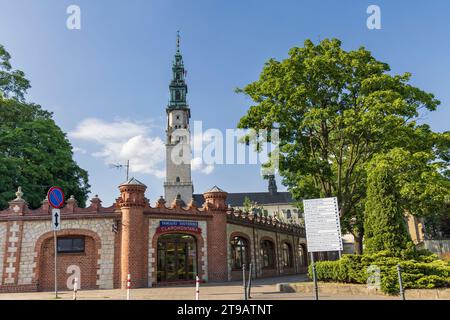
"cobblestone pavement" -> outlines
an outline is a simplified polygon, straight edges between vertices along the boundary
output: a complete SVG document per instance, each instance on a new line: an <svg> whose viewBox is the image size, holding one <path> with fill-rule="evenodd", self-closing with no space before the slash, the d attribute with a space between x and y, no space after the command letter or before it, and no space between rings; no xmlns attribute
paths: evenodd
<svg viewBox="0 0 450 320"><path fill-rule="evenodd" d="M313 300L313 295L302 293L283 293L275 291L277 283L308 281L306 275L297 275L295 276L277 277L273 278L253 280L251 294L252 300ZM131 290L131 298L134 300L195 300L195 285L186 285L182 286L135 289ZM200 300L243 300L243 294L242 282L228 282L226 283L214 283L202 284L200 290ZM102 300L106 299L119 300L126 300L126 290L115 289L113 290L95 290L79 291L77 298L80 300ZM54 299L54 292L39 292L37 293L12 293L0 294L0 300L50 300ZM379 296L350 296L320 295L320 299L331 300L337 300L342 299L346 300L369 299L367 300L393 299L398 300L398 297ZM70 301L73 297L73 292L59 292L59 298Z"/></svg>

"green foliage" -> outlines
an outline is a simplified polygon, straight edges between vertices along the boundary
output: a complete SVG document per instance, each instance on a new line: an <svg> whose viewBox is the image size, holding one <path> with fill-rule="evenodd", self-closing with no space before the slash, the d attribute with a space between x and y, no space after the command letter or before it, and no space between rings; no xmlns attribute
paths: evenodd
<svg viewBox="0 0 450 320"><path fill-rule="evenodd" d="M32 208L39 207L49 187L53 185L58 185L69 195L74 195L80 206L84 206L89 189L87 172L79 167L73 159L72 147L65 135L52 119L52 114L44 110L38 105L31 103L26 103L23 99L25 92L29 87L28 81L22 77L23 73L19 71L12 71L9 62L9 54L0 45L0 210L8 207L8 202L15 198L14 193L20 185L24 193L24 197Z"/></svg>
<svg viewBox="0 0 450 320"><path fill-rule="evenodd" d="M338 196L343 232L351 232L360 243L364 233L364 213L368 165L376 154L386 154L394 148L401 148L414 156L413 160L426 159L428 164L435 163L434 169L426 172L428 176L415 185L410 178L408 186L399 191L411 204L411 213L420 214L434 212L436 204L442 193L449 193L440 183L437 188L440 193L436 194L432 184L437 181L442 182L442 177L449 178L448 164L450 160L450 137L448 133L433 133L427 125L418 125L416 121L422 108L433 112L440 103L434 96L409 84L411 74L391 75L389 65L377 60L364 47L354 51L346 51L341 48L341 43L338 39L326 40L316 45L307 39L302 48L294 47L289 52L289 57L281 61L270 59L265 65L258 80L236 91L246 94L254 102L238 124L239 128L266 129L270 140L272 129L279 128L280 148L280 173L283 177L283 184L287 185L295 199ZM412 177L421 176L423 166L414 167L414 163L405 158ZM249 141L256 144L258 136Z"/></svg>
<svg viewBox="0 0 450 320"><path fill-rule="evenodd" d="M352 255L344 255L340 260L334 261L322 261L316 262L317 281L366 284L367 280L370 275L368 271L368 266L376 266L380 268L381 291L390 294L397 294L399 290L397 271L397 264L401 266L403 284L405 289L426 289L450 287L450 263L437 259L437 256L424 251L414 251L404 250L403 257L392 256L388 251L382 251L376 254ZM310 265L308 273L312 279L312 267Z"/></svg>
<svg viewBox="0 0 450 320"><path fill-rule="evenodd" d="M404 211L401 205L401 197L397 187L391 165L386 161L377 161L369 172L367 182L367 197L365 207L364 226L365 234L364 241L366 253L374 253L386 250L395 254L406 248L409 238L406 225L404 218Z"/></svg>

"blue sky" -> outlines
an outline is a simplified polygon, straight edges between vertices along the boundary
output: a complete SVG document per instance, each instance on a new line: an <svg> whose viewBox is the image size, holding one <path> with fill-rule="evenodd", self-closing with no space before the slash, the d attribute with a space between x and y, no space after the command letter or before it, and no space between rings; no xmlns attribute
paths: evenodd
<svg viewBox="0 0 450 320"><path fill-rule="evenodd" d="M442 104L437 112L423 114L422 120L438 131L450 130L450 58L450 2L444 0L426 1L338 1L174 0L93 1L89 0L0 0L0 41L12 55L13 66L24 71L33 84L26 99L40 104L47 110L53 111L56 122L67 133L76 151L75 158L79 165L89 171L92 194L98 194L108 206L118 195L117 185L124 180L124 172L109 168L107 164L125 155L117 153L119 149L138 154L138 167L133 175L148 185L147 195L153 204L163 192L160 170L164 170L163 158L155 153L164 141L165 111L177 30L181 31L181 48L188 73L189 99L193 120L202 120L204 129L215 128L222 130L234 128L251 103L248 99L235 93L234 89L256 80L265 61L270 58L283 59L292 46L301 46L308 37L316 42L320 39L335 37L341 39L345 48L349 50L364 46L379 59L390 64L393 73L412 72L412 84L435 94ZM193 171L195 193L203 192L216 184L228 192L266 191L266 182L261 179L258 165L221 165L211 172ZM382 30L370 30L366 28L367 6L375 3L381 8ZM66 8L73 3L81 8L81 30L67 30L66 25Z"/></svg>

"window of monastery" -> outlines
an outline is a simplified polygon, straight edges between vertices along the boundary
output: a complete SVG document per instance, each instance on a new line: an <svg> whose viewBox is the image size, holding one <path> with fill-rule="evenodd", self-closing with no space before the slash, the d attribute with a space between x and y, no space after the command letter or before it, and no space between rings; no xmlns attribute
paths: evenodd
<svg viewBox="0 0 450 320"><path fill-rule="evenodd" d="M84 253L85 251L85 238L81 236L79 237L68 237L58 238L57 241L57 249L58 253Z"/></svg>
<svg viewBox="0 0 450 320"><path fill-rule="evenodd" d="M304 245L300 244L298 247L298 251L300 263L301 266L306 266L307 264L307 260L306 251L304 247Z"/></svg>
<svg viewBox="0 0 450 320"><path fill-rule="evenodd" d="M292 252L291 247L288 243L284 242L282 245L282 261L283 267L288 268L292 268L293 266L292 262L293 262L292 256Z"/></svg>
<svg viewBox="0 0 450 320"><path fill-rule="evenodd" d="M249 264L249 254L248 241L245 239L241 237L234 237L231 241L231 246L233 269L242 269L244 263L247 267Z"/></svg>
<svg viewBox="0 0 450 320"><path fill-rule="evenodd" d="M273 242L268 240L263 240L261 243L261 249L262 267L264 268L271 269L275 268L275 251Z"/></svg>

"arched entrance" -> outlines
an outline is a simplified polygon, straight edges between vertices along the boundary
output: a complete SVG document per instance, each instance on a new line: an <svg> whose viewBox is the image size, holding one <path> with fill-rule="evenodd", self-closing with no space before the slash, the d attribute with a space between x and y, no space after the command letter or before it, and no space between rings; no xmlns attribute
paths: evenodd
<svg viewBox="0 0 450 320"><path fill-rule="evenodd" d="M157 244L157 279L158 283L170 282L189 281L195 280L197 273L197 244L196 239L194 236L186 234L168 234L159 236Z"/></svg>

